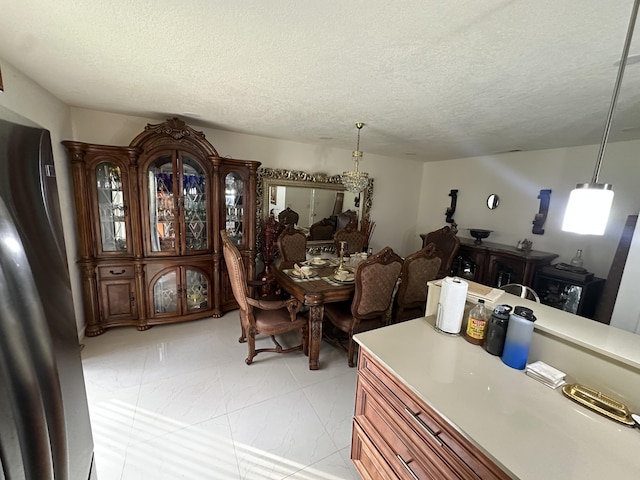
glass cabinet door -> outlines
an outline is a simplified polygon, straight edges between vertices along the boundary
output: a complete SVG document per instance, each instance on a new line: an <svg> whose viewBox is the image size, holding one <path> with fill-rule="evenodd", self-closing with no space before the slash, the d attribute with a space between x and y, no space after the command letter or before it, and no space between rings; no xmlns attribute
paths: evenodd
<svg viewBox="0 0 640 480"><path fill-rule="evenodd" d="M180 314L191 312L196 310L209 308L209 300L210 282L207 276L197 269L189 267L178 267L168 270L157 278L153 286L153 310L155 314Z"/></svg>
<svg viewBox="0 0 640 480"><path fill-rule="evenodd" d="M225 212L226 218L225 223L225 227L230 239L235 244L240 246L243 242L243 201L244 183L241 177L236 173L231 172L226 175L225 180Z"/></svg>
<svg viewBox="0 0 640 480"><path fill-rule="evenodd" d="M178 309L178 294L177 269L168 272L159 277L153 286L153 306L155 314L172 313L177 313Z"/></svg>
<svg viewBox="0 0 640 480"><path fill-rule="evenodd" d="M199 272L198 270L187 268L185 275L185 287L187 306L188 311L207 308L208 307L209 287L209 283L206 276Z"/></svg>
<svg viewBox="0 0 640 480"><path fill-rule="evenodd" d="M119 166L110 162L102 162L97 165L95 173L96 174L97 200L101 248L102 252L126 252L128 248L126 210L123 188L123 182L122 173Z"/></svg>
<svg viewBox="0 0 640 480"><path fill-rule="evenodd" d="M177 203L174 191L174 178L173 159L171 154L166 154L157 158L149 167L147 171L150 232L150 244L152 252L176 252L176 217Z"/></svg>
<svg viewBox="0 0 640 480"><path fill-rule="evenodd" d="M208 246L207 193L207 177L204 170L198 162L186 155L182 156L182 200L184 215L184 221L185 243L184 248L188 251L207 250Z"/></svg>

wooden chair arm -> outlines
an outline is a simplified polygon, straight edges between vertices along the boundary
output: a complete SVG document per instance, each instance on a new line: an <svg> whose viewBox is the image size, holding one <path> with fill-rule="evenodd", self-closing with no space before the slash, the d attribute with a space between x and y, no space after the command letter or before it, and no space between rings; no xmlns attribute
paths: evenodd
<svg viewBox="0 0 640 480"><path fill-rule="evenodd" d="M275 310L283 308L287 308L291 312L296 313L299 308L299 304L296 299L278 300L267 300L255 299L248 297L246 299L249 304L255 307L265 310Z"/></svg>

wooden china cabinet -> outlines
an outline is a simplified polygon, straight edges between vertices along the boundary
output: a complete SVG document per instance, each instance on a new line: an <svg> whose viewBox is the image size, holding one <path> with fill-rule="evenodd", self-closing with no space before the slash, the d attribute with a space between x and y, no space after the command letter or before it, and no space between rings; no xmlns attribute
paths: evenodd
<svg viewBox="0 0 640 480"><path fill-rule="evenodd" d="M223 258L219 230L226 229L241 252L249 278L253 278L255 267L256 172L260 162L222 158L201 132L196 131L176 117L160 124L150 124L125 147L97 145L73 141L63 141L71 161L78 227L79 265L82 275L86 335L95 336L114 326L136 326L138 330L145 330L156 324L179 322L211 316L220 317L224 312L237 308L231 289Z"/></svg>

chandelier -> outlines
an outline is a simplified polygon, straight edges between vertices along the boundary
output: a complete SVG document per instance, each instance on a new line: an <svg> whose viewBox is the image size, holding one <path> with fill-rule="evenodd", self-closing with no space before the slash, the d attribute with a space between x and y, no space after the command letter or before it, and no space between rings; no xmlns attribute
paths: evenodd
<svg viewBox="0 0 640 480"><path fill-rule="evenodd" d="M359 162L363 155L362 151L359 150L360 135L360 131L365 124L361 122L356 122L355 125L358 130L356 150L352 152L352 157L355 163L355 170L343 172L341 179L347 191L357 194L363 191L367 187L369 180L368 173L359 171Z"/></svg>

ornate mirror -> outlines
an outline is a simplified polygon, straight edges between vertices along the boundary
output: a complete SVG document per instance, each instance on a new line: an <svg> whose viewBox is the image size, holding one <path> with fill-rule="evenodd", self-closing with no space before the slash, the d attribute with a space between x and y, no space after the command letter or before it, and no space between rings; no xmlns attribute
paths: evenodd
<svg viewBox="0 0 640 480"><path fill-rule="evenodd" d="M369 218L372 201L373 187L373 179L369 180L368 187L359 194L348 193L342 184L340 175L330 176L320 173L311 174L301 171L265 168L260 167L257 172L257 192L258 238L260 238L260 227L272 212L277 220L278 214L287 208L298 214L297 227L309 235L311 227L347 211L356 212L359 223L364 218ZM311 236L307 243L311 247L333 246L333 240L329 239L316 240Z"/></svg>

